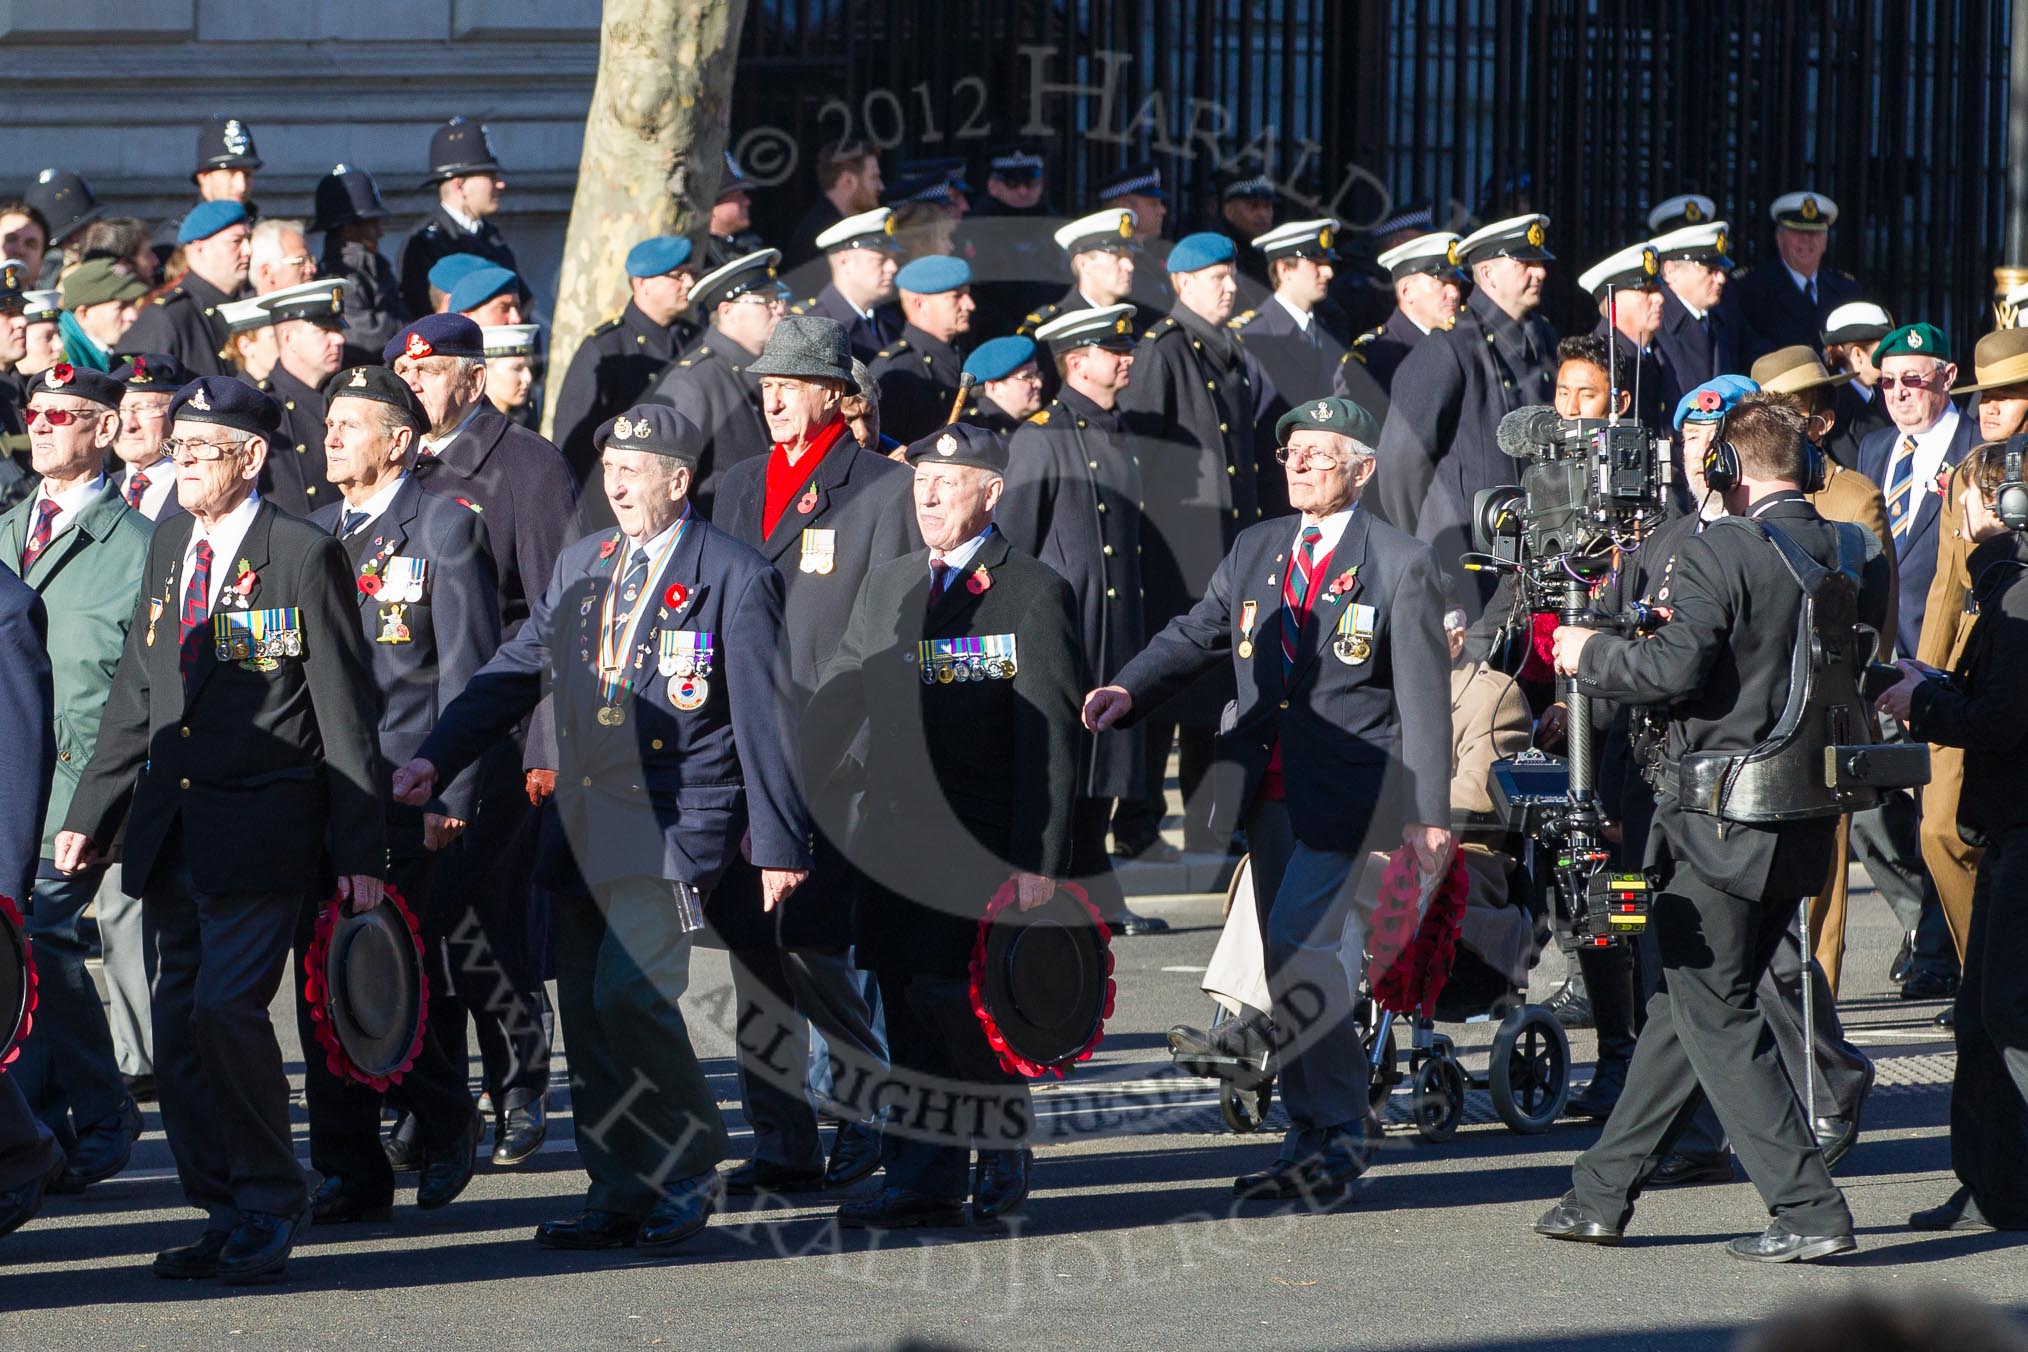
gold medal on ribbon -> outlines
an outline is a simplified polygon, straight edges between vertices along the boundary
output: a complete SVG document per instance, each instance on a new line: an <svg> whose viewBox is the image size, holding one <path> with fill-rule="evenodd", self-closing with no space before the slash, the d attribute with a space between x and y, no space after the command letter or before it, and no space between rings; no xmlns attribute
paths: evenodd
<svg viewBox="0 0 2028 1352"><path fill-rule="evenodd" d="M622 706L616 703L602 705L597 711L596 720L603 727L617 727L623 725L625 721L625 712Z"/></svg>
<svg viewBox="0 0 2028 1352"><path fill-rule="evenodd" d="M1257 602L1250 599L1243 602L1240 621L1241 637L1236 649L1238 657L1242 660L1250 660L1255 649L1250 635L1256 623L1258 610Z"/></svg>

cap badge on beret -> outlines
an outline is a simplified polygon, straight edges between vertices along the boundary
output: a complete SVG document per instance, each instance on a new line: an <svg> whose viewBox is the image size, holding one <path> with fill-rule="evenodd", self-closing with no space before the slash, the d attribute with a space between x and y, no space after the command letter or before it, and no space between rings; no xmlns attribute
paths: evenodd
<svg viewBox="0 0 2028 1352"><path fill-rule="evenodd" d="M1321 401L1312 408L1312 416L1318 421L1329 421L1333 415L1333 411L1328 403Z"/></svg>
<svg viewBox="0 0 2028 1352"><path fill-rule="evenodd" d="M433 351L432 345L419 333L412 333L408 336L405 352L408 357L419 359L431 355Z"/></svg>
<svg viewBox="0 0 2028 1352"><path fill-rule="evenodd" d="M354 371L347 388L362 388L367 386L367 373L365 367L357 367Z"/></svg>
<svg viewBox="0 0 2028 1352"><path fill-rule="evenodd" d="M47 387L54 389L60 388L70 383L74 376L74 369L69 363L58 363L51 367L45 380Z"/></svg>
<svg viewBox="0 0 2028 1352"><path fill-rule="evenodd" d="M1537 220L1530 223L1527 230L1526 238L1529 245L1535 247L1542 247L1546 239L1546 235L1541 222Z"/></svg>
<svg viewBox="0 0 2028 1352"><path fill-rule="evenodd" d="M142 356L137 356L132 359L132 372L129 378L129 384L143 384L152 383L154 378L148 367L146 358Z"/></svg>
<svg viewBox="0 0 2028 1352"><path fill-rule="evenodd" d="M205 390L201 384L192 393L188 401L190 406L205 412L211 411L211 406Z"/></svg>
<svg viewBox="0 0 2028 1352"><path fill-rule="evenodd" d="M1805 220L1816 220L1820 214L1820 209L1816 200L1813 196L1806 196L1801 205L1801 214Z"/></svg>
<svg viewBox="0 0 2028 1352"><path fill-rule="evenodd" d="M1905 340L1908 346L1912 349L1920 350L1924 343L1920 330L1911 330L1907 335Z"/></svg>
<svg viewBox="0 0 2028 1352"><path fill-rule="evenodd" d="M934 446L935 451L940 455L947 456L954 455L958 448L956 437L947 432L938 439Z"/></svg>
<svg viewBox="0 0 2028 1352"><path fill-rule="evenodd" d="M1715 390L1705 389L1697 394L1697 407L1700 411L1709 412L1718 410L1724 401L1721 394Z"/></svg>
<svg viewBox="0 0 2028 1352"><path fill-rule="evenodd" d="M631 439L635 434L635 428L633 423L627 416L623 415L616 418L612 427L612 437L624 440Z"/></svg>

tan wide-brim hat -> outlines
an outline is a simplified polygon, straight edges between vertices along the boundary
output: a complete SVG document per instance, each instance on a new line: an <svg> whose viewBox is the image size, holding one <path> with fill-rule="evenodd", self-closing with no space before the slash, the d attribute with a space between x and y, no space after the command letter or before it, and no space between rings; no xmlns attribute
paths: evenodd
<svg viewBox="0 0 2028 1352"><path fill-rule="evenodd" d="M1856 377L1854 372L1834 374L1828 371L1815 349L1807 345L1796 345L1775 350L1758 359L1751 368L1750 377L1766 394L1789 394L1847 382Z"/></svg>
<svg viewBox="0 0 2028 1352"><path fill-rule="evenodd" d="M1958 387L1950 391L1954 395L2019 384L2028 384L2028 329L2002 329L1988 334L1979 339L1975 347L1973 360L1975 383Z"/></svg>

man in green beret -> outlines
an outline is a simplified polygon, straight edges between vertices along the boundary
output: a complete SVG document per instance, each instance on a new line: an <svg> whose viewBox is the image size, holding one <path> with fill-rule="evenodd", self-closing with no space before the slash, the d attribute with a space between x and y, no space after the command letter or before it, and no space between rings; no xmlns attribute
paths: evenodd
<svg viewBox="0 0 2028 1352"><path fill-rule="evenodd" d="M1198 604L1169 623L1114 679L1085 698L1084 719L1093 732L1133 724L1207 671L1230 663L1238 694L1216 752L1241 767L1243 792L1214 803L1214 829L1247 831L1272 1007L1240 1021L1274 1040L1291 1128L1275 1160L1234 1182L1239 1196L1327 1205L1348 1196L1379 1136L1368 1100L1369 1071L1354 1013L1356 991L1341 954L1360 952L1377 890L1363 875L1371 852L1406 848L1422 878L1449 866L1452 727L1441 574L1434 548L1375 518L1360 501L1376 470L1377 423L1361 405L1327 397L1293 408L1276 423L1277 454L1298 520L1275 518L1242 530Z"/></svg>

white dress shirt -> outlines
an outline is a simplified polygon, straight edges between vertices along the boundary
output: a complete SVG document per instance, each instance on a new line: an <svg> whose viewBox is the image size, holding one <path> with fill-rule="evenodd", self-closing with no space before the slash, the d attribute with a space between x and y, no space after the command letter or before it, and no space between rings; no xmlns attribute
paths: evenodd
<svg viewBox="0 0 2028 1352"><path fill-rule="evenodd" d="M192 520L194 528L184 555L172 604L180 610L194 563L197 544L208 541L213 552L210 568L206 613L215 610L223 585L236 578L240 547L260 505L257 491L215 523L208 533L201 521Z"/></svg>
<svg viewBox="0 0 2028 1352"><path fill-rule="evenodd" d="M151 521L159 520L171 496L175 493L176 475L174 463L165 457L138 470L129 464L118 481L118 488L124 500L128 483L136 472L145 475L147 482L141 493L139 512Z"/></svg>
<svg viewBox="0 0 2028 1352"><path fill-rule="evenodd" d="M1292 550L1300 550L1302 532L1312 526L1320 530L1321 536L1312 552L1313 560L1319 560L1334 552L1358 506L1356 500L1352 505L1315 522L1299 521L1297 531L1292 543Z"/></svg>
<svg viewBox="0 0 2028 1352"><path fill-rule="evenodd" d="M1954 406L1947 405L1943 414L1929 430L1914 434L1916 443L1913 459L1913 488L1909 505L1911 515L1917 511L1939 472L1956 432L1961 416ZM1901 443L1909 434L1896 426L1894 444L1890 449L1887 463L1890 470ZM1882 484L1883 493L1888 488Z"/></svg>
<svg viewBox="0 0 2028 1352"><path fill-rule="evenodd" d="M347 513L364 511L367 515L354 527L355 531L363 529L385 512L407 478L406 472L391 480L363 504L355 505L341 500L339 523L342 528Z"/></svg>
<svg viewBox="0 0 2028 1352"><path fill-rule="evenodd" d="M1312 320L1311 312L1297 307L1277 292L1272 298L1294 318L1300 332L1307 334Z"/></svg>

